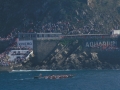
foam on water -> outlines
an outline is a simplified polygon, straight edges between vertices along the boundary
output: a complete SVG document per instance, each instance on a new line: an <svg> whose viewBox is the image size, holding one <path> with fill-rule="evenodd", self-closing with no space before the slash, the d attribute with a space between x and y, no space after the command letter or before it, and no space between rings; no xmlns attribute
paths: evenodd
<svg viewBox="0 0 120 90"><path fill-rule="evenodd" d="M42 69L38 70L13 70L10 72L26 72L39 71L72 71L70 70L51 70Z"/></svg>

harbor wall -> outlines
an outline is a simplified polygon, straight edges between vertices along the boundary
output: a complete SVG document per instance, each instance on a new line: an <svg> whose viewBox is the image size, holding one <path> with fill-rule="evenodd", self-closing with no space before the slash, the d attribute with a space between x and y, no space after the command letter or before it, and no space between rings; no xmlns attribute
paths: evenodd
<svg viewBox="0 0 120 90"><path fill-rule="evenodd" d="M103 39L104 38L98 39L86 39L82 38L84 39L77 39L77 40L81 42L80 45L82 46L82 50L87 52L90 53L94 52L97 53L98 59L102 62L108 62L112 64L118 64L116 63L120 64L120 50L115 48L117 48L117 41L116 37L115 39L111 38L113 39L109 38ZM57 47L56 47L59 42L59 40L34 40L33 43L34 43L33 48L33 52L35 56L36 57L35 62L40 62L46 59ZM76 41L76 37L75 39Z"/></svg>
<svg viewBox="0 0 120 90"><path fill-rule="evenodd" d="M118 50L114 50L116 51L100 51L96 53L98 53L97 57L98 56L100 61L104 62L108 62L113 65L118 64L120 65L120 51Z"/></svg>
<svg viewBox="0 0 120 90"><path fill-rule="evenodd" d="M55 48L59 41L60 40L34 40L33 43L34 43L33 46L33 52L35 56L35 60L36 62L40 62L46 58Z"/></svg>

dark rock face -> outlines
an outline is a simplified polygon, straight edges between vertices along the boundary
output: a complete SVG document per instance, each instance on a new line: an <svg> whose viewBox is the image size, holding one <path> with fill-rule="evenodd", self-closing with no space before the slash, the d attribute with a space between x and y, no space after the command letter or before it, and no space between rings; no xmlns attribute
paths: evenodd
<svg viewBox="0 0 120 90"><path fill-rule="evenodd" d="M9 45L10 45L10 41L0 41L0 53L4 52Z"/></svg>

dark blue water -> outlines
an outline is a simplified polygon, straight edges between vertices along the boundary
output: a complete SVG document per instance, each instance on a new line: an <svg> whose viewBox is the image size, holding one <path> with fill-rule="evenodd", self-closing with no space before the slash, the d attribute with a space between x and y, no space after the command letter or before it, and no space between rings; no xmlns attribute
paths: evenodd
<svg viewBox="0 0 120 90"><path fill-rule="evenodd" d="M12 73L4 72L0 72L0 90L120 90L120 70L82 70L78 71L39 71L21 72L10 72ZM55 80L47 79L33 79L34 76L38 76L41 72L44 75L61 74L73 74L74 76L73 78L59 79L53 79Z"/></svg>

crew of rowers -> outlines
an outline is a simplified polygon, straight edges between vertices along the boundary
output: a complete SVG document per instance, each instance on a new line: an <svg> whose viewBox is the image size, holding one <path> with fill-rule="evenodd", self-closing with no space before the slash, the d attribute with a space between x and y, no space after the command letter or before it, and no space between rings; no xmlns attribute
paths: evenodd
<svg viewBox="0 0 120 90"><path fill-rule="evenodd" d="M40 74L39 77L41 79L61 79L73 77L74 76L70 74L68 75L64 74L66 75L52 75L46 76L42 76L42 74Z"/></svg>

